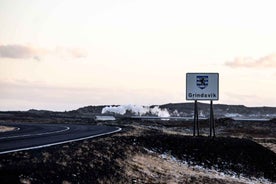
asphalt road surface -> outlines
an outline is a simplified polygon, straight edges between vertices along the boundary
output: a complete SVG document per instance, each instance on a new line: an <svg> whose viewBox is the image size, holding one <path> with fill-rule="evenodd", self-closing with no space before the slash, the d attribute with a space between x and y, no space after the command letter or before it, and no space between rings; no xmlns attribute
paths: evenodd
<svg viewBox="0 0 276 184"><path fill-rule="evenodd" d="M38 124L30 123L0 123L0 125L16 127L16 130L7 132L0 132L0 154L2 154L19 151L32 149L36 149L56 145L76 141L82 140L109 134L117 132L122 129L115 127L104 126L84 125L62 124L42 124L36 123Z"/></svg>

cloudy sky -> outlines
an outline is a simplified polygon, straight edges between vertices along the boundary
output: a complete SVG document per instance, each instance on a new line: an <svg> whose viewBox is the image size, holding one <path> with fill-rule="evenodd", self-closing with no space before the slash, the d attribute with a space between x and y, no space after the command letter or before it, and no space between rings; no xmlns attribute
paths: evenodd
<svg viewBox="0 0 276 184"><path fill-rule="evenodd" d="M276 106L276 26L275 22L276 12L276 0L233 0L229 1L213 0L196 0L192 1L180 0L34 0L0 0L0 110L26 110L30 109L69 110L88 105L111 104L139 104L143 105L168 103L173 102L185 102L185 78L187 72L220 72L220 100L215 103L242 104L249 106Z"/></svg>

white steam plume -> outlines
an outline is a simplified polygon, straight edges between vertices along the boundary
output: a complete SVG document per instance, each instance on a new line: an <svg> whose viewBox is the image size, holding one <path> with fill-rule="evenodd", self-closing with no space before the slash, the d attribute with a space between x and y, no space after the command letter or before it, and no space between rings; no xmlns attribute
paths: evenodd
<svg viewBox="0 0 276 184"><path fill-rule="evenodd" d="M131 111L130 112L140 116L148 114L156 115L159 117L170 117L170 115L167 109L161 109L157 106L151 108L147 106L133 105L122 105L118 106L108 106L103 108L102 110L102 114L109 113L121 114L122 115L126 114L127 111Z"/></svg>

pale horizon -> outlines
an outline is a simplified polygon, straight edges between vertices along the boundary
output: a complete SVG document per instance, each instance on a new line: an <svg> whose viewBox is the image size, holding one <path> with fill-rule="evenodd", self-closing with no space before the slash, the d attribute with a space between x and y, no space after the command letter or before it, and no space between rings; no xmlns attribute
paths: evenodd
<svg viewBox="0 0 276 184"><path fill-rule="evenodd" d="M276 107L276 24L274 24L276 15L276 2L272 0L236 1L226 1L212 0L208 1L158 0L141 1L129 0L116 1L106 0L101 1L79 0L51 0L47 1L39 0L0 0L0 111L37 109L63 111L71 110L90 105L120 105L124 104L155 105L189 102L185 100L186 72L217 72L220 76L220 100L213 103L220 104L243 105L250 107L269 106Z"/></svg>

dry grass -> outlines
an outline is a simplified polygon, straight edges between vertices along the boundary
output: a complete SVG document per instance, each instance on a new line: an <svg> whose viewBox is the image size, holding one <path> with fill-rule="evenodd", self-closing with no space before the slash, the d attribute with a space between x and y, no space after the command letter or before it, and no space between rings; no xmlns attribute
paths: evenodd
<svg viewBox="0 0 276 184"><path fill-rule="evenodd" d="M127 160L127 166L125 170L126 175L131 178L133 183L188 183L203 183L222 184L226 183L231 184L235 184L254 183L258 184L267 183L267 181L263 181L255 179L243 178L234 177L230 175L226 175L213 170L204 169L199 167L189 166L186 164L180 162L170 155L166 155L166 156L151 152L147 154L137 154Z"/></svg>
<svg viewBox="0 0 276 184"><path fill-rule="evenodd" d="M266 138L254 138L253 140L258 143L274 152L275 154L276 152L276 138L270 137Z"/></svg>
<svg viewBox="0 0 276 184"><path fill-rule="evenodd" d="M274 143L260 143L260 144L269 149L275 153L276 153L276 144Z"/></svg>

